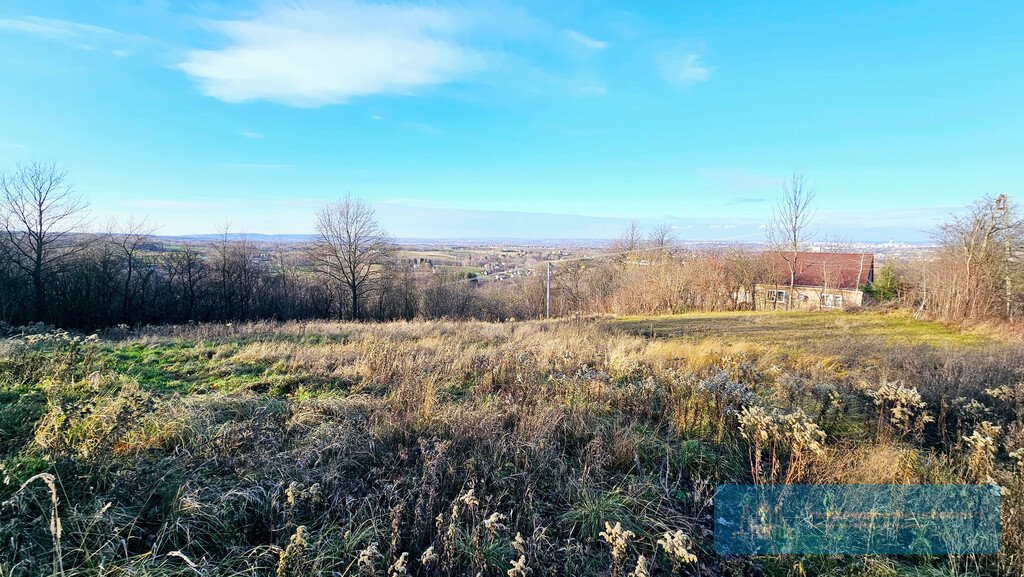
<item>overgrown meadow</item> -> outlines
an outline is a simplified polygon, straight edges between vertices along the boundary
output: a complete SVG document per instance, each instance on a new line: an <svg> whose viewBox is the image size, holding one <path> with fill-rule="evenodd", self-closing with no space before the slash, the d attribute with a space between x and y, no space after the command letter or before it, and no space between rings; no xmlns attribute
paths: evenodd
<svg viewBox="0 0 1024 577"><path fill-rule="evenodd" d="M822 315L822 336L813 348L749 336L660 337L603 319L517 322L268 323L115 330L95 337L35 328L9 330L0 347L0 575L300 576L305 575L490 575L514 577L545 575L1011 575L1024 569L1024 348L998 339L951 344L887 338L884 332L842 332L862 315ZM913 557L774 556L735 559L715 556L712 538L714 489L722 483L989 483L1003 487L1003 547L999 556Z"/></svg>

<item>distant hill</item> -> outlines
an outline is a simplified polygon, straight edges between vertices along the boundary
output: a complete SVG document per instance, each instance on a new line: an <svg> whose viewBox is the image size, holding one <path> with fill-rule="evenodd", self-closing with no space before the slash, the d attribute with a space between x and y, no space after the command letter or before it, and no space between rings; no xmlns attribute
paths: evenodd
<svg viewBox="0 0 1024 577"><path fill-rule="evenodd" d="M304 242L312 239L314 235L308 234L271 234L249 233L230 233L226 235L229 240L237 240L246 239L257 242L274 243L295 243ZM222 234L193 234L189 235L163 235L155 237L162 240L182 242L192 241L197 242L210 242L226 237Z"/></svg>
<svg viewBox="0 0 1024 577"><path fill-rule="evenodd" d="M460 237L440 238L418 237L396 237L397 244L409 247L475 247L498 246L584 248L593 249L607 247L612 241L608 239L584 238L526 238L504 237ZM931 248L932 243L920 242L864 241L842 243L848 247L870 252L885 253L900 249L912 251ZM307 242L315 237L311 234L273 234L251 233L230 233L226 236L232 240L247 239L254 242L273 244L293 244ZM692 248L710 248L730 246L745 246L757 249L764 246L763 242L736 240L704 240L682 239L678 241L680 246ZM186 242L207 243L223 238L222 234L193 234L189 235L162 235L154 238L168 242ZM815 247L810 250L823 250Z"/></svg>

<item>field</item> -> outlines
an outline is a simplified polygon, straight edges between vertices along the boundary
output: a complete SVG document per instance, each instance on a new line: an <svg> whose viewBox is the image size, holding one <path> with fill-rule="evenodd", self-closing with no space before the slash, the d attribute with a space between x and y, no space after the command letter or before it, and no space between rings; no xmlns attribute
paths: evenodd
<svg viewBox="0 0 1024 577"><path fill-rule="evenodd" d="M661 317L496 323L428 321L364 324L315 322L208 325L115 331L93 338L57 333L13 335L0 343L0 575L210 575L493 575L515 577L530 575L1010 575L1024 568L1023 400L1020 388L1024 353L1019 344L894 314L732 313ZM925 557L717 556L712 541L713 488L723 483L996 483L1003 487L1003 552L992 556Z"/></svg>
<svg viewBox="0 0 1024 577"><path fill-rule="evenodd" d="M653 337L678 337L693 341L714 337L728 343L753 342L792 349L810 348L825 351L840 350L843 342L857 343L876 342L885 345L977 346L997 340L992 336L977 332L970 332L945 326L939 323L915 319L906 312L879 313L875 312L852 313L759 311L755 312L728 312L698 313L652 317L624 317L616 319L612 324L615 328L636 334Z"/></svg>

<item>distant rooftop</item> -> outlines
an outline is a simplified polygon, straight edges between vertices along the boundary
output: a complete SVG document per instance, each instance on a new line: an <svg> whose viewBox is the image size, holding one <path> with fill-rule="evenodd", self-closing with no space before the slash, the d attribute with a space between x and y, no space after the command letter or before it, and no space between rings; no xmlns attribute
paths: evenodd
<svg viewBox="0 0 1024 577"><path fill-rule="evenodd" d="M800 286L820 286L848 290L854 290L871 282L873 278L874 255L865 253L811 252L797 252L795 261L796 265L795 285ZM790 263L793 259L793 254L784 252L770 252L776 262L780 280L788 284L790 272Z"/></svg>

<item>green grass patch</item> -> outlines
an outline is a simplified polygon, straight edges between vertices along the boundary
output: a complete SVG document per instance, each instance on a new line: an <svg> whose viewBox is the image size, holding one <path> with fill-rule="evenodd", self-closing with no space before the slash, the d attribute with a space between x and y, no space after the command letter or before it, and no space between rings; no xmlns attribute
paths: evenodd
<svg viewBox="0 0 1024 577"><path fill-rule="evenodd" d="M105 365L115 372L135 378L143 389L155 392L182 392L191 393L215 390L228 391L259 384L272 374L270 365L237 362L230 357L242 347L239 341L221 344L185 341L171 341L157 344L135 343L113 346L105 352Z"/></svg>
<svg viewBox="0 0 1024 577"><path fill-rule="evenodd" d="M21 386L11 387L0 385L0 458L17 452L30 441L33 435L36 423L46 410L46 399L42 392L37 387Z"/></svg>
<svg viewBox="0 0 1024 577"><path fill-rule="evenodd" d="M612 328L644 336L680 338L695 340L714 338L730 341L742 341L790 349L814 348L832 351L851 341L868 341L885 344L948 346L972 346L994 341L992 337L958 330L937 322L916 319L905 313L801 311L787 312L759 311L755 312L730 312L696 313L647 317L621 317L611 321Z"/></svg>

